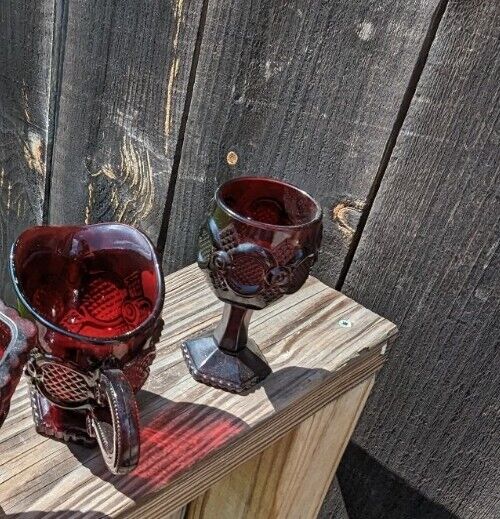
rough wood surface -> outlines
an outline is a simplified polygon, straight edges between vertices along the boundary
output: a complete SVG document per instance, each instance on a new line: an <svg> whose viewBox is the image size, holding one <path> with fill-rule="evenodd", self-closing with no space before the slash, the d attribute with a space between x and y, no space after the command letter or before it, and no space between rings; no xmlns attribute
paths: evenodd
<svg viewBox="0 0 500 519"><path fill-rule="evenodd" d="M115 1L111 0L73 0L67 4L67 24L55 145L50 211L50 221L56 223L120 221L139 226L155 241L159 232L179 129L200 15L201 0L149 0L145 3L132 0Z"/></svg>
<svg viewBox="0 0 500 519"><path fill-rule="evenodd" d="M46 175L47 149L51 75L51 62L54 18L54 1L42 0L35 2L21 2L17 0L5 0L0 3L0 297L6 297L12 303L12 292L8 283L7 260L11 244L19 232L26 227L42 221L43 206Z"/></svg>
<svg viewBox="0 0 500 519"><path fill-rule="evenodd" d="M325 211L325 231L323 249L317 270L324 281L335 284L393 125L437 0L409 1L370 0L366 2L305 0L258 0L243 2L221 0L209 3L203 39L165 250L165 268L168 273L195 260L197 233L209 200L218 184L236 175L250 174L267 175L292 181L308 191L320 201Z"/></svg>
<svg viewBox="0 0 500 519"><path fill-rule="evenodd" d="M167 516L165 516L165 519L184 519L185 517L186 511L185 507L183 507L181 508L175 512L172 513Z"/></svg>
<svg viewBox="0 0 500 519"><path fill-rule="evenodd" d="M316 519L339 462L372 387L374 375L332 402L303 422L273 445L238 468L189 505L186 519Z"/></svg>
<svg viewBox="0 0 500 519"><path fill-rule="evenodd" d="M142 427L142 456L138 469L130 476L113 476L108 473L97 451L62 444L39 436L34 431L24 387L19 387L13 400L10 413L0 433L0 505L6 514L23 519L23 513L31 512L31 517L44 517L45 511L59 511L58 518L97 517L101 514L113 517L127 510L130 517L163 517L198 496L237 466L246 461L340 395L370 377L384 363L386 347L396 332L394 325L313 278L297 293L256 314L250 327L250 333L263 350L274 372L259 388L246 396L230 394L196 383L187 372L179 347L184 338L211 329L220 316L221 304L212 294L198 267L191 266L166 278L168 294L164 311L165 328L158 346L158 354L146 387L139 395ZM352 323L350 328L341 327L337 321L348 316Z"/></svg>
<svg viewBox="0 0 500 519"><path fill-rule="evenodd" d="M318 519L349 519L342 493L337 477L335 477L326 495L318 515Z"/></svg>
<svg viewBox="0 0 500 519"><path fill-rule="evenodd" d="M435 518L488 519L500 516L498 485L500 479L498 393L500 385L500 319L499 248L500 226L500 4L495 0L449 3L435 39L422 76L344 287L347 294L401 324L401 339L377 382L338 475L350 519L393 519Z"/></svg>

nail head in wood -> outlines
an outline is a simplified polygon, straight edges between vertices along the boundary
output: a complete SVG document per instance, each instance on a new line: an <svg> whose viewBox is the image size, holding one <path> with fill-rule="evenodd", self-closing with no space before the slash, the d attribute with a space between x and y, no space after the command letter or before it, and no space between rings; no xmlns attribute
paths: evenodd
<svg viewBox="0 0 500 519"><path fill-rule="evenodd" d="M340 320L339 321L338 323L340 327L344 328L348 328L352 327L352 323L349 319L345 318L344 318Z"/></svg>

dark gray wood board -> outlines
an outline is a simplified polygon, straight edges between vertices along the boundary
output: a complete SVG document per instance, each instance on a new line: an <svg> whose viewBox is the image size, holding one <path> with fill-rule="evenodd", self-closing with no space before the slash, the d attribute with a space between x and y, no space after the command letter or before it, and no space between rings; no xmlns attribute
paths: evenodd
<svg viewBox="0 0 500 519"><path fill-rule="evenodd" d="M47 146L50 96L51 64L54 18L54 2L50 0L40 0L36 2L23 2L16 0L5 0L0 3L0 296L12 303L13 297L7 272L7 262L11 243L24 228L42 221L43 205L46 176Z"/></svg>
<svg viewBox="0 0 500 519"><path fill-rule="evenodd" d="M193 95L165 249L165 270L169 272L195 260L197 233L209 200L218 184L236 175L269 175L296 183L319 199L325 209L325 233L323 249L317 274L323 281L335 284L398 111L437 1L381 1L353 2L345 0L335 2L313 1L254 0L246 2L220 0L209 4ZM227 155L232 150L238 155L237 165L228 166Z"/></svg>
<svg viewBox="0 0 500 519"><path fill-rule="evenodd" d="M349 519L339 484L337 478L335 477L325 498L322 506L318 515L318 519Z"/></svg>
<svg viewBox="0 0 500 519"><path fill-rule="evenodd" d="M401 519L459 517L463 519L490 519L500 516L498 485L500 478L500 454L498 401L500 382L500 281L500 122L500 6L496 0L449 2L433 44L426 65L344 285L346 294L398 324L400 336L369 400L338 475L350 519Z"/></svg>
<svg viewBox="0 0 500 519"><path fill-rule="evenodd" d="M75 0L68 3L68 17L61 84L60 103L55 142L50 211L50 221L54 223L75 223L107 221L121 221L140 227L155 241L158 237L175 150L201 10L201 0L149 0L143 3L132 0Z"/></svg>

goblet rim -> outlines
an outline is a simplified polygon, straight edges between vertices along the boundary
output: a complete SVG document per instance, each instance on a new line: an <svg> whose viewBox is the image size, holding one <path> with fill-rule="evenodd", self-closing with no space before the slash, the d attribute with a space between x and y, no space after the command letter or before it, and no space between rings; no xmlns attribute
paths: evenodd
<svg viewBox="0 0 500 519"><path fill-rule="evenodd" d="M321 222L323 215L323 211L321 205L308 193L294 184L278 179L269 177L249 176L236 177L225 182L218 187L215 192L215 200L220 207L232 217L241 222L261 229L278 230L298 230L307 228L317 223ZM313 217L306 222L300 224L286 225L272 224L249 218L242 215L228 206L224 201L221 195L222 189L231 184L243 181L253 181L251 180L263 181L288 187L297 192L312 202L315 208L315 213Z"/></svg>
<svg viewBox="0 0 500 519"><path fill-rule="evenodd" d="M21 233L13 244L11 248L9 259L9 269L15 292L18 298L22 304L36 320L49 329L56 332L79 341L100 345L120 344L127 341L149 327L153 328L155 324L160 316L163 306L165 297L165 283L160 264L157 258L154 245L147 235L138 229L130 225L117 222L101 222L101 223L78 225L43 225L30 227ZM58 325L45 317L32 306L22 289L15 265L14 258L17 246L24 232L38 228L56 227L61 228L73 228L107 226L113 225L123 227L128 227L143 237L150 248L152 255L154 265L155 273L159 282L159 292L153 309L148 317L139 325L123 334L110 337L99 337L83 335L68 330Z"/></svg>

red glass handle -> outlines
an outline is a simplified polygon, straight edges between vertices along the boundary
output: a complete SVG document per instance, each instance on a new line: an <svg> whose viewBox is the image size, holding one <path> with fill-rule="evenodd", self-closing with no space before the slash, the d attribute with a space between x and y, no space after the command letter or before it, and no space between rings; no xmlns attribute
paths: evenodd
<svg viewBox="0 0 500 519"><path fill-rule="evenodd" d="M140 451L139 421L137 405L134 392L122 371L118 369L108 369L101 372L99 386L102 402L109 410L112 423L99 417L98 409L92 413L92 426L107 466L115 474L126 474L135 468L138 464Z"/></svg>

